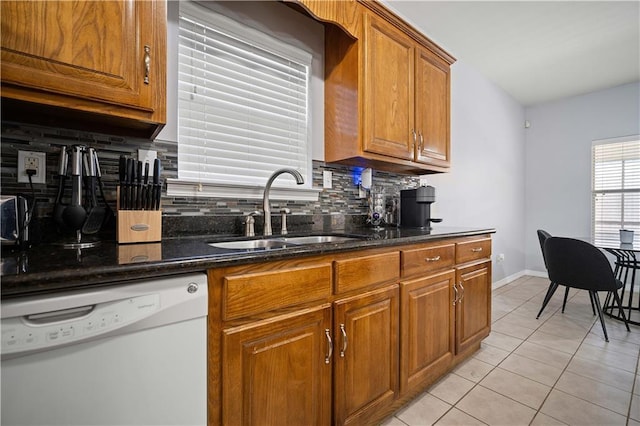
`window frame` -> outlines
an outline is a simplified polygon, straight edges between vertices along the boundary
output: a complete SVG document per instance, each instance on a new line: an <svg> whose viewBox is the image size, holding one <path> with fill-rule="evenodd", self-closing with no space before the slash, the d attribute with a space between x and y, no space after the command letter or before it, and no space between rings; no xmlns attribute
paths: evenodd
<svg viewBox="0 0 640 426"><path fill-rule="evenodd" d="M608 194L623 194L640 194L640 187L624 189L626 188L604 189L596 190L596 147L609 144L620 144L632 142L640 144L640 135L631 135L628 136L606 139L592 141L591 150L591 237L593 241L604 243L619 243L619 235L617 232L613 233L597 232L596 209L596 197ZM620 210L621 220L618 225L618 229L634 229L636 232L636 240L638 240L640 233L640 223L632 220L625 220L624 209L624 200Z"/></svg>
<svg viewBox="0 0 640 426"><path fill-rule="evenodd" d="M290 55L292 51L297 51L308 57L307 92L307 119L306 144L306 163L305 184L298 186L282 186L280 178L276 180L270 194L272 199L283 200L317 201L320 188L313 186L313 150L311 141L313 134L312 128L313 122L310 107L313 90L311 86L312 73L311 64L315 59L313 54L298 46L292 45L271 35L253 28L233 19L218 11L193 2L180 2L179 15L184 13L193 17L195 13L210 13L213 20L217 23L223 22L222 26L225 32L237 37L240 32L245 40L255 44L262 48L284 56ZM201 197L262 199L266 178L262 184L240 184L225 182L196 181L192 179L170 178L167 182L167 196L188 196ZM274 44L286 45L286 49L274 48ZM251 41L244 37L246 33L251 33ZM176 123L176 133L179 134L179 125ZM180 144L179 137L177 137L178 149ZM178 29L180 26L180 18L178 18ZM211 25L211 20L207 19Z"/></svg>

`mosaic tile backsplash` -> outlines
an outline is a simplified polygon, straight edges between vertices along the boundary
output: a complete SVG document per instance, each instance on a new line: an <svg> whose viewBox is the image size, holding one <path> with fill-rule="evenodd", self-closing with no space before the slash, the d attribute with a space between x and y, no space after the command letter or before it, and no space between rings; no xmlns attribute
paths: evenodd
<svg viewBox="0 0 640 426"><path fill-rule="evenodd" d="M44 222L51 218L58 185L57 172L60 146L82 144L95 148L99 156L107 200L115 211L116 187L118 176L118 158L123 154L136 157L138 149L156 150L163 167L162 179L177 178L177 142L154 141L19 124L2 121L1 134L1 166L0 185L2 195L30 194L29 184L17 183L17 156L19 150L46 152L46 185L34 184L35 195L37 202L37 216ZM167 237L200 233L235 234L240 233L242 214L261 209L261 200L191 197L169 197L162 195L163 219L163 235ZM322 216L352 216L346 220L361 221L368 211L367 198L358 198L359 192L353 176L357 171L350 167L313 161L313 187L322 187L323 170L330 170L333 174L333 188L320 191L318 200L313 202L292 201L286 202L274 201L272 211L285 207L291 209L292 215L288 221L290 230L334 219L326 218ZM387 193L397 193L400 189L416 187L419 183L419 178L373 170L373 184L382 186ZM280 223L276 214L273 218L274 230ZM258 225L255 232L261 232Z"/></svg>

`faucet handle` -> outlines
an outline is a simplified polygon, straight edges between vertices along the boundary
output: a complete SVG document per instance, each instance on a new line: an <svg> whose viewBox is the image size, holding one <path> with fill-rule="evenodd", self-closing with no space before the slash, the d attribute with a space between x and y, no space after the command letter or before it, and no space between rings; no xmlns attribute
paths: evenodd
<svg viewBox="0 0 640 426"><path fill-rule="evenodd" d="M286 221L286 216L292 212L289 208L282 208L280 211L282 219L281 234L284 235L288 234L287 226Z"/></svg>
<svg viewBox="0 0 640 426"><path fill-rule="evenodd" d="M255 211L245 214L245 236L250 237L255 236L255 230L254 226L255 222L255 216L259 215L260 213L258 211Z"/></svg>

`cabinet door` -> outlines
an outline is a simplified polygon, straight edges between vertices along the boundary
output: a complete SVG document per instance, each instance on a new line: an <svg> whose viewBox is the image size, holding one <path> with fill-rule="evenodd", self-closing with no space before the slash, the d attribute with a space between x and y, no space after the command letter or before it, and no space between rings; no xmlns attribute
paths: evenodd
<svg viewBox="0 0 640 426"><path fill-rule="evenodd" d="M329 343L327 338L331 325L331 307L329 303L320 307L257 322L223 331L222 342L222 424L229 425L325 425L331 422L331 371Z"/></svg>
<svg viewBox="0 0 640 426"><path fill-rule="evenodd" d="M454 324L453 285L455 281L455 270L450 270L442 273L401 283L401 347L400 358L401 366L400 381L402 394L410 389L423 386L427 383L433 381L448 370L454 357Z"/></svg>
<svg viewBox="0 0 640 426"><path fill-rule="evenodd" d="M102 104L102 112L159 121L165 120L166 9L163 1L114 0L110 1L1 1L1 11L3 96L51 105L96 111L96 100Z"/></svg>
<svg viewBox="0 0 640 426"><path fill-rule="evenodd" d="M459 298L456 304L456 354L463 351L489 335L491 323L491 261L469 266L458 270L456 276Z"/></svg>
<svg viewBox="0 0 640 426"><path fill-rule="evenodd" d="M364 90L363 151L410 160L414 160L414 43L408 36L389 23L366 13L364 22L365 28L364 42L365 46Z"/></svg>
<svg viewBox="0 0 640 426"><path fill-rule="evenodd" d="M334 412L336 424L365 424L370 417L386 406L391 404L397 395L398 381L398 286L394 285L336 302L334 310L335 362L334 385Z"/></svg>
<svg viewBox="0 0 640 426"><path fill-rule="evenodd" d="M449 66L426 49L418 48L416 55L416 94L415 98L416 124L416 130L418 134L418 145L416 161L439 166L448 167L450 163L450 93Z"/></svg>

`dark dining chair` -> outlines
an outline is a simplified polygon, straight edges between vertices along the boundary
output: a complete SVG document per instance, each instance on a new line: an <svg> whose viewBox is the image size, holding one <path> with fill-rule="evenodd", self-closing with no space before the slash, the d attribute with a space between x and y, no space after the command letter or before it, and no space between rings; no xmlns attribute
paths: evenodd
<svg viewBox="0 0 640 426"><path fill-rule="evenodd" d="M592 303L595 304L605 337L605 341L609 341L599 297L597 292L602 291L611 292L628 332L630 330L626 316L622 308L621 300L617 291L623 287L623 283L615 277L609 261L603 252L594 246L584 241L570 238L556 237L548 237L544 244L544 250L549 277L552 282L572 288L587 290L590 295Z"/></svg>
<svg viewBox="0 0 640 426"><path fill-rule="evenodd" d="M535 319L539 319L539 318L555 292L560 284L555 283L551 281L543 302L542 306ZM544 251L544 244L547 238L551 237L551 234L543 230L537 230L537 233L545 267L548 269L547 265L546 258ZM562 307L562 313L564 313L567 301L570 288L565 286L565 292ZM590 293L590 300L592 309L594 316L596 313L594 303Z"/></svg>

